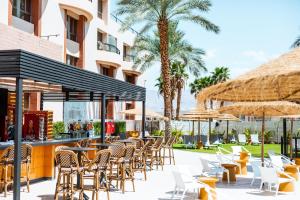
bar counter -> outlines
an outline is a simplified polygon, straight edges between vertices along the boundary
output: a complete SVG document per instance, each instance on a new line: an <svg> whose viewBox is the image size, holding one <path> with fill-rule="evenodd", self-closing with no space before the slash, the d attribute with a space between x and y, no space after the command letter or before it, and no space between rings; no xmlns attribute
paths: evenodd
<svg viewBox="0 0 300 200"><path fill-rule="evenodd" d="M71 139L51 140L44 141L26 142L22 142L22 144L29 144L33 146L32 153L32 157L30 169L30 180L35 180L50 179L54 178L55 168L54 162L55 148L60 145L73 146L77 142L87 138L69 138ZM0 142L0 154L2 153L5 148L9 146L15 144L12 142ZM100 139L100 136L94 136L96 137L92 137L88 138L94 142L98 142L96 141ZM95 152L88 152L88 156L89 156L91 160L95 154ZM24 166L22 166L22 170L21 174L23 175L25 172ZM0 178L2 175L2 170L0 170Z"/></svg>

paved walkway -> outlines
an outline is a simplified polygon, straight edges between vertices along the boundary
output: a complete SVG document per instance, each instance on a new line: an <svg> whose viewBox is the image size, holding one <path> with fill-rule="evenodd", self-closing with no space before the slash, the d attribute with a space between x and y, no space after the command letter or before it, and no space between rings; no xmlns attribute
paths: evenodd
<svg viewBox="0 0 300 200"><path fill-rule="evenodd" d="M136 188L136 192L132 192L132 185L130 181L126 182L126 190L125 195L118 191L110 193L111 200L167 200L171 199L171 195L174 187L174 181L171 173L175 166L165 165L164 170L155 170L147 173L148 178L147 182L143 180L143 175L139 173L136 173L136 179L135 184ZM275 199L274 193L264 192L258 191L259 183L257 180L253 187L250 187L251 177L252 173L249 173L247 177L242 176L238 177L237 182L234 184L218 183L217 190L218 200L260 200ZM53 200L53 196L55 188L55 180L32 184L30 193L24 192L20 193L23 200ZM212 159L214 159L214 155L208 154L188 152L177 150L175 151L176 165L188 165L193 174L199 174L199 167L200 163L199 158L201 156ZM300 186L298 182L297 189L299 191L294 194L279 194L276 199L281 200L293 200L300 199ZM99 199L107 199L106 193L100 192ZM7 198L3 198L3 194L0 194L0 199L12 199L12 193L10 192ZM195 195L190 193L185 199L195 199ZM87 195L91 197L91 193L87 192Z"/></svg>

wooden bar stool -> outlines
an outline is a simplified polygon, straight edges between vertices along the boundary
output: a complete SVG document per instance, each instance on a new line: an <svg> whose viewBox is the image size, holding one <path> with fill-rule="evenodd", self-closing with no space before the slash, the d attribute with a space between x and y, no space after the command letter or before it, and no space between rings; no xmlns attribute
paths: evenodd
<svg viewBox="0 0 300 200"><path fill-rule="evenodd" d="M209 186L213 189L217 188L216 187L216 182L218 182L218 179L213 177L199 177L199 179L198 180L203 183L208 185ZM209 195L205 189L203 188L201 188L199 194L199 199L203 200L207 200L209 199ZM215 191L211 191L212 199L212 200L216 200L217 198L216 194L217 195Z"/></svg>
<svg viewBox="0 0 300 200"><path fill-rule="evenodd" d="M30 191L30 168L32 157L32 146L28 144L22 144L21 149L21 164L24 165L25 165L25 176L21 178L25 178L27 186L27 189L29 193Z"/></svg>
<svg viewBox="0 0 300 200"><path fill-rule="evenodd" d="M110 199L109 194L109 189L110 191L109 185L107 182L107 174L106 172L108 167L111 154L111 150L102 150L98 151L94 159L84 168L84 172L83 181L86 179L93 179L93 185L85 186L83 182L83 190L93 191L92 192L92 200L94 200L94 197L96 197L96 200L98 200L99 191L102 189L106 192L107 192L107 196L108 200ZM101 186L105 185L104 186L104 187Z"/></svg>
<svg viewBox="0 0 300 200"><path fill-rule="evenodd" d="M1 187L1 188L2 193L4 189L4 197L8 196L7 195L7 189L8 185L13 183L13 174L14 156L14 146L10 146L5 149L0 158L0 165L2 173L1 180L1 185L4 187ZM11 170L10 174L10 178L9 180L8 175L9 167Z"/></svg>
<svg viewBox="0 0 300 200"><path fill-rule="evenodd" d="M163 146L163 164L165 160L165 158L169 158L169 164L172 164L172 160L173 160L173 164L175 165L175 161L173 147L174 142L175 144L176 138L175 136L170 136L166 143ZM168 156L166 156L166 152L164 151L168 150Z"/></svg>
<svg viewBox="0 0 300 200"><path fill-rule="evenodd" d="M66 196L71 198L73 200L75 191L74 186L74 178L78 173L80 174L80 178L82 178L82 170L79 166L77 156L73 151L65 150L60 150L56 152L55 153L55 160L58 167L58 175L55 192L54 199L58 200L58 194L62 192L63 194L63 199L67 198L66 197ZM80 199L82 199L83 197L82 183L80 187L76 189L80 191Z"/></svg>
<svg viewBox="0 0 300 200"><path fill-rule="evenodd" d="M150 167L152 171L152 169L154 164L156 165L156 169L158 169L159 164L160 165L163 171L163 160L161 155L161 151L163 143L163 138L161 137L162 138L157 138L157 139L153 145L151 149L151 159L150 163L151 161Z"/></svg>

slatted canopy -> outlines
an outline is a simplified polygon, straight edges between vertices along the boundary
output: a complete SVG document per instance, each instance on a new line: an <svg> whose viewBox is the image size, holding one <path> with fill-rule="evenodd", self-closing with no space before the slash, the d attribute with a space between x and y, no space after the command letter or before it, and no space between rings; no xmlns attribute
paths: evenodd
<svg viewBox="0 0 300 200"><path fill-rule="evenodd" d="M50 87L61 87L61 91L52 92L43 88L34 87L35 92L39 90L46 93L43 94L44 100L53 101L64 101L68 100L87 101L91 99L97 100L101 99L101 94L105 94L107 99L135 101L144 101L145 99L146 92L145 88L138 86L89 71L81 69L38 55L22 50L6 50L4 51L0 51L0 76L2 79L17 78L22 78L24 81L24 90L26 90L25 83L26 80L31 81L36 85L41 84L46 84ZM0 81L0 85L3 87L8 87L4 83ZM28 87L28 90L32 89L33 87ZM13 89L13 84L9 88Z"/></svg>

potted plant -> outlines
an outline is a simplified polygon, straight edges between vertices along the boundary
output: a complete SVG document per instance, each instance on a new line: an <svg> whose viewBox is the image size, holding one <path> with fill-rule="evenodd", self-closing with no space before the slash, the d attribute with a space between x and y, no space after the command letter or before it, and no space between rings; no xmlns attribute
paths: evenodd
<svg viewBox="0 0 300 200"><path fill-rule="evenodd" d="M63 133L65 132L65 126L64 122L60 121L56 122L54 122L53 125L53 136L54 138L58 138L61 136L58 134Z"/></svg>

